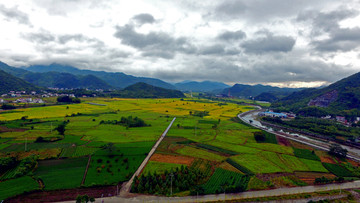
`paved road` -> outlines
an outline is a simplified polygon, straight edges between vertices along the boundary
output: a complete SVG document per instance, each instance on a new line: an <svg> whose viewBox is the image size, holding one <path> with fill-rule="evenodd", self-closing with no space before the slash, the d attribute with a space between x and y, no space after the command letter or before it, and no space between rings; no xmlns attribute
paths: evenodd
<svg viewBox="0 0 360 203"><path fill-rule="evenodd" d="M261 111L259 108L258 110L254 110L243 113L238 115L238 118L247 123L255 127L284 138L302 143L321 150L328 151L330 150L331 144L331 143L318 140L310 138L306 136L299 134L295 135L282 132L275 132L271 129L267 128L260 123L260 122L255 120L257 113ZM347 157L356 161L360 162L360 157L359 150L354 148L342 145L340 145L344 148L348 149L348 153ZM252 122L249 121L252 120Z"/></svg>
<svg viewBox="0 0 360 203"><path fill-rule="evenodd" d="M105 203L126 202L177 202L181 203L194 202L200 202L228 200L233 200L249 198L254 198L274 196L278 196L296 194L316 192L344 189L351 189L360 188L360 181L355 181L353 182L344 183L338 184L332 184L316 186L309 186L286 188L282 188L269 190L253 191L246 192L240 193L229 194L207 195L202 196L172 197L153 196L143 195L139 195L130 198L115 196L116 197L100 198L96 199L96 202L100 202L104 201Z"/></svg>
<svg viewBox="0 0 360 203"><path fill-rule="evenodd" d="M155 144L144 160L140 166L129 181L124 183L120 191L120 196L124 197L128 196L129 193L131 188L132 183L136 175L137 176L138 176L146 165L149 160L161 142L164 138L171 127L176 118L175 116L167 128Z"/></svg>

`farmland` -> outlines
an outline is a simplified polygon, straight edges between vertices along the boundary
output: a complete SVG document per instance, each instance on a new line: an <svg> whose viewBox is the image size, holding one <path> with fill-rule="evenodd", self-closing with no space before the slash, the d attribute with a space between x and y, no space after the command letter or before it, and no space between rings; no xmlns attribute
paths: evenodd
<svg viewBox="0 0 360 203"><path fill-rule="evenodd" d="M0 161L7 157L13 157L16 161L4 171L0 173L0 186L9 187L19 181L29 182L28 187L15 187L6 193L0 192L1 199L28 191L42 190L44 191L110 185L119 185L123 182L129 180L174 116L178 117L172 127L134 184L132 192L162 195L209 194L225 191L238 192L250 189L263 189L308 184L312 184L315 178L324 176L329 177L339 176L354 177L358 172L345 161L331 165L325 162L333 157L295 142L289 142L285 145L280 145L274 135L266 134L264 142L255 140L254 133L261 131L242 123L235 118L237 114L253 109L253 107L231 103L219 103L211 100L187 98L181 99L130 99L86 98L82 103L19 109L0 114L1 129L0 134ZM36 155L37 165L22 174L11 179L13 171L20 166L21 160L32 155ZM137 117L145 122L143 126L122 125L120 121L124 118L128 119ZM172 176L175 186L173 193L168 189ZM57 130L59 125L64 125L63 135ZM340 172L341 168L349 169L349 173ZM159 182L148 182L153 179ZM103 104L93 105L89 103Z"/></svg>

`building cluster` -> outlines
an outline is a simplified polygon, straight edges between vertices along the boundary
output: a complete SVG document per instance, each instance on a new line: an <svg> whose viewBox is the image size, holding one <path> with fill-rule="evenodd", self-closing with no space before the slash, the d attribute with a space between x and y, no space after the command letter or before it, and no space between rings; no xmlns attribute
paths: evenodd
<svg viewBox="0 0 360 203"><path fill-rule="evenodd" d="M297 115L293 113L283 112L280 113L274 112L272 110L268 110L264 112L261 112L257 115L262 116L271 117L286 118L295 118L296 116Z"/></svg>
<svg viewBox="0 0 360 203"><path fill-rule="evenodd" d="M340 123L346 125L350 126L353 123L358 124L360 121L360 117L356 117L354 121L352 122L347 120L345 117L341 116L335 116L335 118L331 118L333 117L329 115L322 117L322 119L330 119L328 120L332 119L335 120Z"/></svg>

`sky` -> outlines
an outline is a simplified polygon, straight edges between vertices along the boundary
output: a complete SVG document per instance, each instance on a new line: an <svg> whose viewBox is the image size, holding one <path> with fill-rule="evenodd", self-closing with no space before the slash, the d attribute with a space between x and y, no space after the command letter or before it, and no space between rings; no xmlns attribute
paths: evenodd
<svg viewBox="0 0 360 203"><path fill-rule="evenodd" d="M183 0L179 1L159 0L133 0L129 1L107 0L98 1L94 0L0 0L0 61L16 67L56 63L74 66L81 69L121 72L132 75L157 78L170 82L179 82L185 80L202 81L206 80L223 82L229 84L264 84L285 87L313 87L326 85L360 71L360 0L228 0L224 1L210 0Z"/></svg>

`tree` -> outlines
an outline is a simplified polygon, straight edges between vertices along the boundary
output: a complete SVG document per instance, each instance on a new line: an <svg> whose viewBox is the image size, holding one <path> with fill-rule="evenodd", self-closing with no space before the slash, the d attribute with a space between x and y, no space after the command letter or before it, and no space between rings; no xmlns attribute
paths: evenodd
<svg viewBox="0 0 360 203"><path fill-rule="evenodd" d="M347 152L347 150L342 148L339 144L332 144L328 153L331 155L341 158L346 158L348 150Z"/></svg>
<svg viewBox="0 0 360 203"><path fill-rule="evenodd" d="M259 131L261 132L255 132L253 133L254 135L255 140L258 142L264 142L266 140L266 136L263 132Z"/></svg>
<svg viewBox="0 0 360 203"><path fill-rule="evenodd" d="M16 109L17 108L13 105L7 104L3 104L1 107L1 109L6 110Z"/></svg>
<svg viewBox="0 0 360 203"><path fill-rule="evenodd" d="M58 131L60 135L64 135L66 123L64 122L60 124L59 124L57 128L54 130L57 130Z"/></svg>

